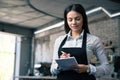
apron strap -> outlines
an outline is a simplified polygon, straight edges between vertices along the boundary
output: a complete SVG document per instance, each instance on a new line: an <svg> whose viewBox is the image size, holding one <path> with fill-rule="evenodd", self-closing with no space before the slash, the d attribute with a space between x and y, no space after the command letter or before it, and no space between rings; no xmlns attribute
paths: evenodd
<svg viewBox="0 0 120 80"><path fill-rule="evenodd" d="M87 38L87 34L84 30L83 40L82 45L82 49L84 50L84 54L86 57L85 64L88 65L88 62L86 49Z"/></svg>
<svg viewBox="0 0 120 80"><path fill-rule="evenodd" d="M67 39L67 34L66 36L62 42L61 42L58 52L59 57L60 57L61 49L62 47L65 43Z"/></svg>

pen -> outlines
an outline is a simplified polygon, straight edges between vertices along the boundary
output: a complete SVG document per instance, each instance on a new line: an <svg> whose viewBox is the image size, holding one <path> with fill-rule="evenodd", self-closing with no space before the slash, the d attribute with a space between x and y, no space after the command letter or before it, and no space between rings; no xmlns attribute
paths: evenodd
<svg viewBox="0 0 120 80"><path fill-rule="evenodd" d="M63 51L61 51L61 53L66 53Z"/></svg>

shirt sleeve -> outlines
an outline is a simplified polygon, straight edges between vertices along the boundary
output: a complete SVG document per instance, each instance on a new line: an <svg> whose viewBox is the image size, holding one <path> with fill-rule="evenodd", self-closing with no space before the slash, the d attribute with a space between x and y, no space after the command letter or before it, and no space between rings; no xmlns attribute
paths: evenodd
<svg viewBox="0 0 120 80"><path fill-rule="evenodd" d="M93 74L97 77L98 77L110 74L111 72L110 68L111 68L108 62L107 58L105 54L105 50L103 45L100 39L98 37L95 41L95 43L94 47L95 45L94 50L95 54L99 62L99 65L95 66L91 65L90 67L92 75Z"/></svg>
<svg viewBox="0 0 120 80"><path fill-rule="evenodd" d="M61 43L64 38L62 36L58 38L57 38L54 45L53 58L51 66L50 71L53 75L56 75L61 72L60 71L58 68L58 65L55 60L55 59L59 58L58 55L58 50Z"/></svg>

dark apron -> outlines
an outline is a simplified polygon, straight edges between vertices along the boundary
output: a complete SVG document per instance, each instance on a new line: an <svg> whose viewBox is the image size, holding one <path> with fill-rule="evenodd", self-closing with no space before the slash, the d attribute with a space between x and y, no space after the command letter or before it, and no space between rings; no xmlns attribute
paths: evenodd
<svg viewBox="0 0 120 80"><path fill-rule="evenodd" d="M82 46L82 48L72 48L74 47L70 48L63 48L61 47L65 44L67 37L67 35L65 38L62 42L59 48L58 54L60 58L61 53L62 55L61 51L63 51L67 53L70 53L71 57L74 56L76 59L79 65L80 64L84 64L88 65L87 57L86 52L86 32L84 32ZM65 71L61 71L57 76L57 80L96 80L94 76L87 73L88 72L84 73L77 73L76 71L72 70L69 70Z"/></svg>

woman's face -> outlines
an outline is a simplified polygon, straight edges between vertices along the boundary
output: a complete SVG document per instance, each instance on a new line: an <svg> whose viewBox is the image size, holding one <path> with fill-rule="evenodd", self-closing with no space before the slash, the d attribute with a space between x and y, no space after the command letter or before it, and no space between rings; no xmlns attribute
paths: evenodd
<svg viewBox="0 0 120 80"><path fill-rule="evenodd" d="M76 32L81 32L82 30L83 22L83 18L81 14L75 11L70 11L69 13L68 11L67 18L67 22L69 27L72 31L73 33L73 31Z"/></svg>

